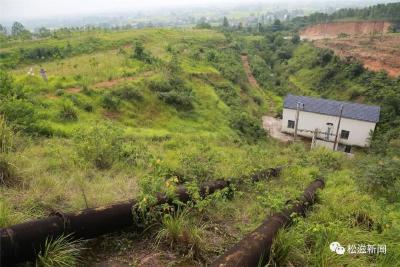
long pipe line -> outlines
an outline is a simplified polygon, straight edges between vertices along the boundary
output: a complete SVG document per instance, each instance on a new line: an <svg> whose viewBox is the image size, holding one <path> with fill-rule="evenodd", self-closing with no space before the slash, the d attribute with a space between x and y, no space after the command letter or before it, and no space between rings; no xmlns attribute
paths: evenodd
<svg viewBox="0 0 400 267"><path fill-rule="evenodd" d="M1 266L8 266L18 263L34 260L43 247L47 239L56 238L62 235L71 234L73 238L80 239L87 239L92 238L121 229L131 226L137 226L134 218L138 217L137 200L130 200L102 207L91 208L76 212L64 213L53 213L48 217L30 221L5 228L0 229L0 260ZM202 198L219 190L229 187L231 181L223 180L218 180L211 182L207 182L200 187L199 191ZM246 178L252 181L257 181L271 177L275 177L279 175L281 171L280 167L260 171L237 180L242 183ZM176 198L183 202L188 202L191 198L191 196L184 186L178 186L176 193ZM157 205L174 202L174 201L164 194L157 194Z"/></svg>
<svg viewBox="0 0 400 267"><path fill-rule="evenodd" d="M243 238L242 240L213 262L209 267L250 267L263 266L268 263L270 257L270 253L273 242L279 230L291 223L293 214L303 215L304 216L307 209L314 204L317 190L324 188L324 181L321 179L317 179L310 184L305 190L302 197L298 201L290 202L292 205L280 212L267 217L265 221L255 230Z"/></svg>

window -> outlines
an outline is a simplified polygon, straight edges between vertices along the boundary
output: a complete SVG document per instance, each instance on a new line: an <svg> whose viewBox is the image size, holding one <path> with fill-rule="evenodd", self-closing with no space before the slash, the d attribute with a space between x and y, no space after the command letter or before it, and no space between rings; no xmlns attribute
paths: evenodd
<svg viewBox="0 0 400 267"><path fill-rule="evenodd" d="M340 138L343 139L348 139L349 137L350 132L345 130L342 130L341 133Z"/></svg>
<svg viewBox="0 0 400 267"><path fill-rule="evenodd" d="M295 122L292 120L288 120L288 125L287 126L288 128L292 128L293 129L295 125Z"/></svg>
<svg viewBox="0 0 400 267"><path fill-rule="evenodd" d="M348 145L346 145L344 151L347 153L351 153L351 149L352 147Z"/></svg>

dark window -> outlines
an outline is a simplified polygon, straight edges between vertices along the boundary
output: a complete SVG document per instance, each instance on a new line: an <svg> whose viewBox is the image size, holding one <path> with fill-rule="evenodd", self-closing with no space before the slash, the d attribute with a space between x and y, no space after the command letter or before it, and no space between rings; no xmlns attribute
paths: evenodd
<svg viewBox="0 0 400 267"><path fill-rule="evenodd" d="M348 139L349 137L350 132L345 130L342 130L341 133L340 138L343 139Z"/></svg>
<svg viewBox="0 0 400 267"><path fill-rule="evenodd" d="M344 152L345 151L347 153L351 153L351 146L350 145L346 145L345 148Z"/></svg>
<svg viewBox="0 0 400 267"><path fill-rule="evenodd" d="M295 122L291 120L288 120L288 124L287 127L290 128L294 128L295 124Z"/></svg>

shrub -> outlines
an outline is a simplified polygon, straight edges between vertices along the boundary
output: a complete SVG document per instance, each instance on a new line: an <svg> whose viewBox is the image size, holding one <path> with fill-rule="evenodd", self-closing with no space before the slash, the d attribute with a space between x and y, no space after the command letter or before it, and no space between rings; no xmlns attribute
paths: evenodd
<svg viewBox="0 0 400 267"><path fill-rule="evenodd" d="M143 96L140 90L139 89L128 84L127 84L118 88L114 93L117 96L122 99L130 101L138 100L142 100L143 98Z"/></svg>
<svg viewBox="0 0 400 267"><path fill-rule="evenodd" d="M139 60L149 64L151 64L153 61L152 55L147 52L146 52L143 44L141 41L137 41L135 44L133 53L132 57Z"/></svg>
<svg viewBox="0 0 400 267"><path fill-rule="evenodd" d="M0 113L3 114L6 121L10 123L10 125L14 130L19 131L23 131L29 133L35 132L35 123L37 120L37 115L33 105L29 102L25 100L12 98L2 102L0 106Z"/></svg>
<svg viewBox="0 0 400 267"><path fill-rule="evenodd" d="M58 89L55 91L55 95L58 96L62 96L64 93L64 89Z"/></svg>
<svg viewBox="0 0 400 267"><path fill-rule="evenodd" d="M189 110L193 109L193 102L192 104L193 98L191 89L186 89L188 90L180 90L182 91L173 90L169 92L161 93L159 95L160 99L164 101L164 102L173 106L177 108L178 109L185 110Z"/></svg>
<svg viewBox="0 0 400 267"><path fill-rule="evenodd" d="M100 169L106 169L111 167L115 161L119 158L121 145L121 139L122 131L118 128L115 127L110 124L96 124L95 126L79 131L75 134L74 139L77 150L78 155L86 160L90 162Z"/></svg>
<svg viewBox="0 0 400 267"><path fill-rule="evenodd" d="M10 95L13 87L12 86L13 80L11 76L5 71L0 69L0 95L5 96Z"/></svg>
<svg viewBox="0 0 400 267"><path fill-rule="evenodd" d="M143 163L147 162L150 158L150 155L146 146L142 144L135 144L132 142L128 143L126 143L122 144L120 154L120 158L128 164L131 165L138 165L139 163Z"/></svg>
<svg viewBox="0 0 400 267"><path fill-rule="evenodd" d="M380 197L384 197L391 201L397 201L400 196L400 160L395 158L382 157L372 157L372 156L362 160L358 165L358 170L360 185L363 189Z"/></svg>
<svg viewBox="0 0 400 267"><path fill-rule="evenodd" d="M83 111L84 110L87 112L93 112L94 108L92 104L87 102L85 102L83 103L82 104Z"/></svg>
<svg viewBox="0 0 400 267"><path fill-rule="evenodd" d="M159 98L166 103L171 105L178 109L185 110L189 110L193 109L194 94L191 88L187 87L183 80L178 77L172 77L167 79L153 80L149 82L149 88L154 92L156 92Z"/></svg>
<svg viewBox="0 0 400 267"><path fill-rule="evenodd" d="M116 111L119 109L120 103L121 102L120 99L114 96L110 93L108 93L103 97L102 102L102 107L108 110L112 111Z"/></svg>
<svg viewBox="0 0 400 267"><path fill-rule="evenodd" d="M74 241L68 236L62 236L56 239L46 239L43 250L39 252L36 262L36 266L41 267L62 267L77 266L80 261L80 254L83 249L81 241Z"/></svg>
<svg viewBox="0 0 400 267"><path fill-rule="evenodd" d="M232 107L233 106L239 106L240 104L240 97L231 83L221 83L213 85L217 94L225 104Z"/></svg>
<svg viewBox="0 0 400 267"><path fill-rule="evenodd" d="M198 149L183 154L180 159L180 163L181 167L180 172L186 180L202 182L210 180L216 175L216 168L218 161L215 152L213 152L209 146L203 145Z"/></svg>
<svg viewBox="0 0 400 267"><path fill-rule="evenodd" d="M261 123L246 113L244 112L239 112L237 111L232 113L230 120L230 124L232 129L236 130L239 134L239 135L252 142L262 138L262 137L266 137L266 133L261 127Z"/></svg>
<svg viewBox="0 0 400 267"><path fill-rule="evenodd" d="M78 115L77 112L71 103L67 102L64 102L58 115L61 120L66 121L75 121L78 119Z"/></svg>

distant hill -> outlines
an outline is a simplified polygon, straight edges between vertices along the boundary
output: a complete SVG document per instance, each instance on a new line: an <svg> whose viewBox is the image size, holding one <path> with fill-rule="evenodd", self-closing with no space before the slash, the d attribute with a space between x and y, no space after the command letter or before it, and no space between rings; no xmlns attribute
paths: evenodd
<svg viewBox="0 0 400 267"><path fill-rule="evenodd" d="M380 4L368 7L362 8L348 8L340 9L331 14L328 14L319 12L313 13L308 16L295 18L291 21L299 28L302 28L311 24L326 23L336 21L363 21L367 20L378 21L388 21L392 22L391 27L387 30L394 31L400 31L400 2L398 3Z"/></svg>

